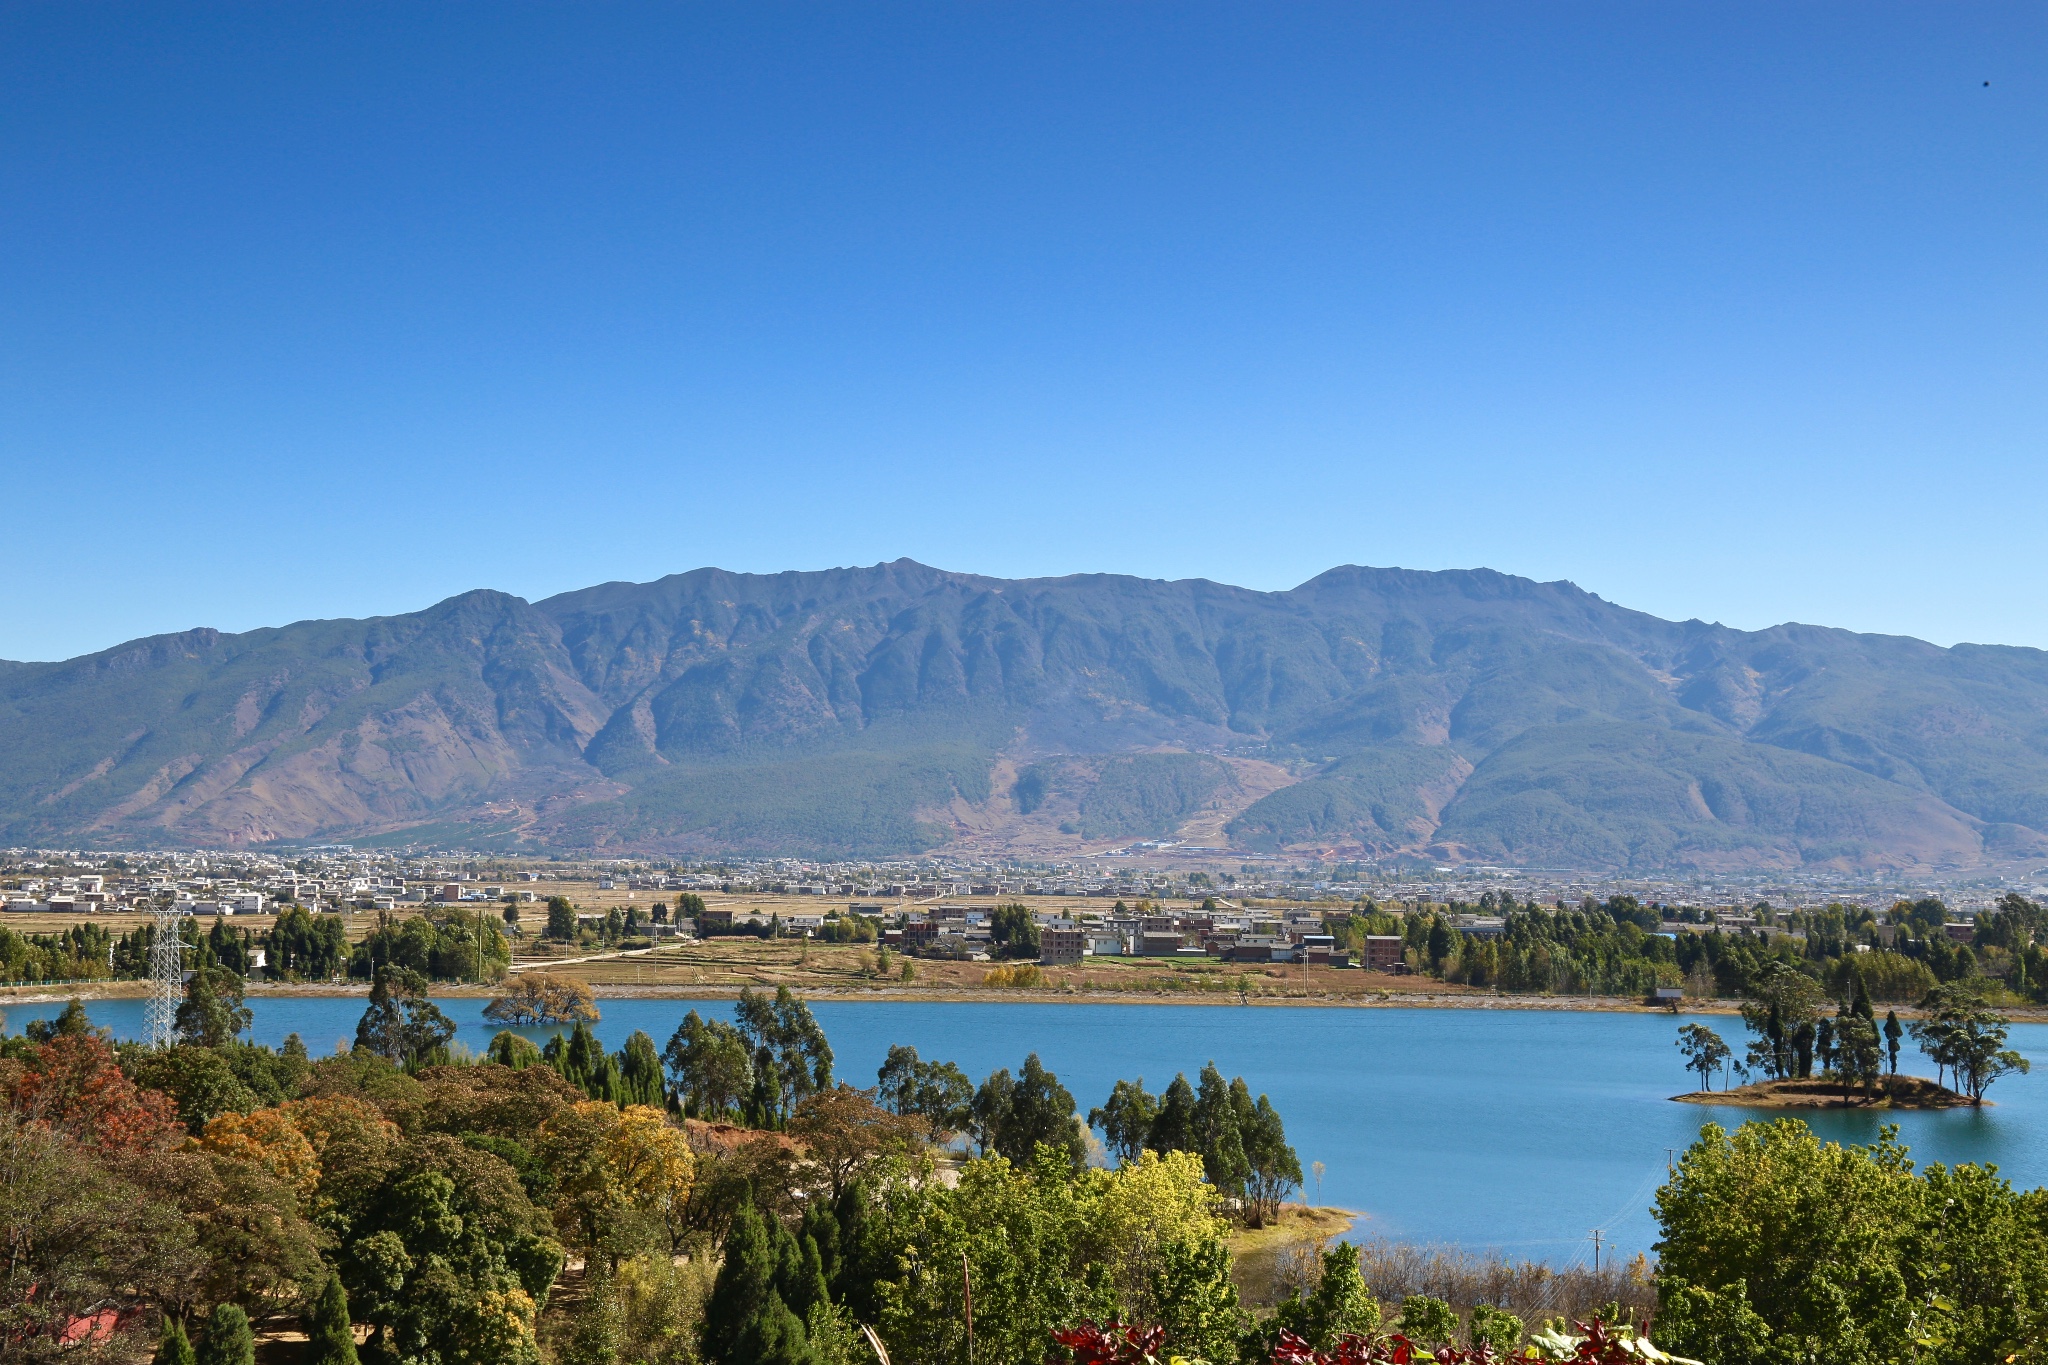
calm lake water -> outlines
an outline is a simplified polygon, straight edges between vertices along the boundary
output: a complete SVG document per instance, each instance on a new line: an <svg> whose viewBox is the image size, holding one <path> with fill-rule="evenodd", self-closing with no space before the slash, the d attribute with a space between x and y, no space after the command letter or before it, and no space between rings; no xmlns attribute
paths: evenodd
<svg viewBox="0 0 2048 1365"><path fill-rule="evenodd" d="M1156 1094L1183 1069L1192 1081L1207 1060L1273 1098L1303 1164L1324 1163L1320 1201L1364 1212L1360 1235L1458 1244L1560 1263L1584 1259L1593 1227L1624 1254L1649 1249L1657 1234L1647 1207L1666 1170L1667 1149L1684 1148L1708 1120L1732 1127L1761 1112L1670 1103L1668 1096L1692 1088L1674 1043L1677 1022L1669 1016L1534 1011L822 1001L812 1007L830 1037L840 1078L868 1086L890 1044L912 1043L924 1057L956 1061L975 1080L1036 1050L1086 1110L1104 1101L1115 1079L1141 1076ZM2048 1024L2014 1027L2013 1044L2041 1064L2040 1072L1999 1082L1992 1109L1890 1114L1919 1162L1993 1162L2019 1186L2048 1184ZM254 1040L274 1045L296 1031L316 1055L350 1041L364 1005L360 998L252 997ZM597 1033L615 1050L638 1028L663 1045L688 1010L730 1018L731 1001L607 999ZM1858 1112L1798 1111L1829 1140L1869 1142L1885 1119ZM482 999L440 999L461 1041L480 1054L496 1029L481 1018ZM141 1031L141 1001L93 1002L93 1020L126 1037ZM11 1032L59 1007L22 1005L6 1011ZM1739 1020L1705 1019L1739 1049ZM1904 1069L1927 1070L1908 1042Z"/></svg>

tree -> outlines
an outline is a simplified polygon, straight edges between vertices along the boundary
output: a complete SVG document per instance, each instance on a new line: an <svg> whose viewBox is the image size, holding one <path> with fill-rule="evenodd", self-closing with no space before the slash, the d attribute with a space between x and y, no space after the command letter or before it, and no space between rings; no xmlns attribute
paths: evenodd
<svg viewBox="0 0 2048 1365"><path fill-rule="evenodd" d="M914 1117L897 1114L875 1103L868 1094L843 1084L807 1097L791 1120L787 1131L799 1143L810 1169L822 1175L828 1198L836 1203L852 1186L885 1160L919 1150L926 1135L925 1125Z"/></svg>
<svg viewBox="0 0 2048 1365"><path fill-rule="evenodd" d="M23 1030L24 1036L31 1041L39 1044L48 1043L58 1038L94 1034L104 1038L111 1036L107 1031L94 1029L81 1000L73 996L58 1015L48 1020L35 1020L28 1023Z"/></svg>
<svg viewBox="0 0 2048 1365"><path fill-rule="evenodd" d="M1482 1302L1472 1306L1468 1331L1474 1349L1490 1349L1496 1356L1508 1356L1521 1341L1525 1326L1521 1318L1503 1308Z"/></svg>
<svg viewBox="0 0 2048 1365"><path fill-rule="evenodd" d="M1888 1066L1891 1074L1896 1075L1901 1042L1905 1032L1894 1010L1888 1010L1883 1030L1883 1035L1888 1056Z"/></svg>
<svg viewBox="0 0 2048 1365"><path fill-rule="evenodd" d="M527 973L518 977L507 994L491 1001L483 1015L491 1021L522 1026L595 1022L600 1018L589 984L576 979L540 973Z"/></svg>
<svg viewBox="0 0 2048 1365"><path fill-rule="evenodd" d="M405 968L378 967L374 977L368 1007L359 1021L354 1046L383 1057L411 1071L445 1058L447 1045L456 1033L456 1027L426 996L427 983L420 974Z"/></svg>
<svg viewBox="0 0 2048 1365"><path fill-rule="evenodd" d="M181 1133L178 1103L160 1090L140 1086L122 1071L113 1048L96 1034L62 1034L47 1043L32 1047L7 1089L8 1108L23 1119L44 1125L70 1142L103 1150L144 1151L160 1147ZM170 1050L174 1054L192 1050L181 1046Z"/></svg>
<svg viewBox="0 0 2048 1365"><path fill-rule="evenodd" d="M1302 1170L1294 1149L1287 1143L1281 1118L1264 1093L1246 1110L1247 1093L1241 1078L1232 1082L1233 1105L1239 1112L1239 1129L1249 1172L1244 1191L1255 1225L1277 1216L1280 1204L1289 1192L1301 1186Z"/></svg>
<svg viewBox="0 0 2048 1365"><path fill-rule="evenodd" d="M998 949L998 956L1013 959L1036 959L1040 953L1040 934L1035 920L1029 908L1021 904L1009 903L996 906L990 921L990 940Z"/></svg>
<svg viewBox="0 0 2048 1365"><path fill-rule="evenodd" d="M772 999L747 988L742 990L736 1005L737 1032L750 1051L757 1086L771 1073L776 1083L772 1089L763 1088L764 1120L769 1126L779 1126L805 1097L831 1086L833 1056L828 1041L806 1005L785 987L778 987Z"/></svg>
<svg viewBox="0 0 2048 1365"><path fill-rule="evenodd" d="M197 1358L181 1319L173 1314L165 1313L157 1350L152 1359L152 1365L197 1365Z"/></svg>
<svg viewBox="0 0 2048 1365"><path fill-rule="evenodd" d="M692 1009L669 1041L663 1057L686 1114L696 1117L721 1118L731 1115L753 1087L752 1057L745 1041L734 1027L721 1020L706 1021Z"/></svg>
<svg viewBox="0 0 2048 1365"><path fill-rule="evenodd" d="M544 936L550 939L563 942L573 942L578 936L578 922L575 907L566 897L556 896L549 898L546 904L547 914Z"/></svg>
<svg viewBox="0 0 2048 1365"><path fill-rule="evenodd" d="M1194 1090L1183 1074L1178 1074L1163 1095L1145 1140L1145 1145L1151 1150L1161 1153L1195 1150L1194 1113L1196 1098Z"/></svg>
<svg viewBox="0 0 2048 1365"><path fill-rule="evenodd" d="M193 973L175 1016L175 1027L181 1040L209 1047L221 1047L232 1041L250 1026L253 1016L244 1003L243 979L234 972L219 967L201 967Z"/></svg>
<svg viewBox="0 0 2048 1365"><path fill-rule="evenodd" d="M245 1311L234 1304L221 1304L214 1309L209 1319L206 1334L198 1349L198 1365L254 1365L254 1337Z"/></svg>
<svg viewBox="0 0 2048 1365"><path fill-rule="evenodd" d="M1680 1027L1677 1044L1685 1058L1687 1069L1698 1073L1701 1079L1701 1090L1710 1092L1712 1074L1731 1058L1732 1051L1717 1033L1701 1024L1689 1023Z"/></svg>
<svg viewBox="0 0 2048 1365"><path fill-rule="evenodd" d="M592 1099L618 1104L622 1088L617 1060L603 1048L601 1043L585 1023L578 1021L566 1039L557 1033L542 1051L543 1059L561 1073L568 1082L582 1090Z"/></svg>
<svg viewBox="0 0 2048 1365"><path fill-rule="evenodd" d="M1300 1290L1277 1306L1273 1324L1298 1335L1319 1351L1333 1350L1344 1335L1371 1337L1377 1334L1381 1319L1379 1303L1365 1283L1360 1270L1358 1247L1342 1240L1322 1253L1322 1266L1316 1286L1305 1294Z"/></svg>
<svg viewBox="0 0 2048 1365"><path fill-rule="evenodd" d="M1117 1080L1105 1105L1090 1111L1087 1120L1090 1126L1102 1131L1106 1147L1121 1163L1135 1161L1146 1148L1146 1142L1159 1110L1159 1100L1143 1089L1143 1077L1134 1081Z"/></svg>
<svg viewBox="0 0 2048 1365"><path fill-rule="evenodd" d="M1211 1060L1200 1074L1193 1117L1194 1148L1201 1155L1209 1182L1228 1196L1242 1195L1250 1171L1229 1086Z"/></svg>
<svg viewBox="0 0 2048 1365"><path fill-rule="evenodd" d="M619 1102L621 1106L638 1105L660 1109L666 1101L662 1061L650 1036L643 1031L637 1030L632 1033L617 1059Z"/></svg>
<svg viewBox="0 0 2048 1365"><path fill-rule="evenodd" d="M817 1288L804 1273L804 1257L786 1228L772 1218L764 1219L749 1200L737 1210L725 1243L724 1258L705 1309L700 1343L704 1358L719 1365L820 1365L801 1318L791 1309L792 1300L810 1303L818 1298Z"/></svg>
<svg viewBox="0 0 2048 1365"><path fill-rule="evenodd" d="M970 1128L980 1154L984 1156L994 1154L1008 1129L1015 1091L1015 1079L1005 1067L990 1074L976 1091L970 1106Z"/></svg>
<svg viewBox="0 0 2048 1365"><path fill-rule="evenodd" d="M338 1275L329 1274L319 1297L306 1317L305 1324L309 1344L304 1358L307 1365L357 1365L358 1360L345 1290Z"/></svg>
<svg viewBox="0 0 2048 1365"><path fill-rule="evenodd" d="M1856 1086L1869 1093L1883 1073L1883 1053L1877 1029L1870 1019L1860 1014L1849 1013L1836 1022L1836 1070L1843 1084L1845 1106L1849 1087Z"/></svg>
<svg viewBox="0 0 2048 1365"><path fill-rule="evenodd" d="M1797 1120L1746 1124L1733 1135L1710 1123L1681 1158L1671 1181L1659 1190L1654 1210L1664 1234L1658 1245L1661 1338L1672 1332L1667 1349L1680 1351L1703 1344L1705 1334L1740 1328L1743 1318L1720 1305L1738 1295L1746 1311L1769 1326L1774 1352L1797 1352L1854 1365L1910 1358L1915 1313L1913 1288L1899 1274L1925 1206L1903 1149L1892 1140L1892 1128L1872 1148L1827 1145Z"/></svg>
<svg viewBox="0 0 2048 1365"><path fill-rule="evenodd" d="M1809 1074L1813 1028L1827 999L1818 982L1780 961L1767 963L1751 980L1740 1011L1746 1025L1759 1041L1750 1051L1751 1065L1776 1079Z"/></svg>
<svg viewBox="0 0 2048 1365"><path fill-rule="evenodd" d="M1006 1069L993 1073L975 1098L975 1119L984 1150L993 1150L1019 1165L1032 1165L1039 1145L1051 1146L1077 1170L1085 1160L1086 1147L1072 1096L1042 1064L1036 1053L1031 1053L1014 1082Z"/></svg>
<svg viewBox="0 0 2048 1365"><path fill-rule="evenodd" d="M1396 1327L1401 1333L1416 1343L1433 1347L1451 1344L1455 1339L1460 1325L1458 1315L1445 1300L1426 1295L1412 1294L1403 1297Z"/></svg>
<svg viewBox="0 0 2048 1365"><path fill-rule="evenodd" d="M1952 1073L1956 1084L1974 1105L1981 1106L1985 1090L2001 1076L2030 1071L2030 1063L2016 1051L2006 1048L2009 1021L1964 985L1949 983L1937 987L1922 1004L1927 1016L1907 1026L1929 1058Z"/></svg>
<svg viewBox="0 0 2048 1365"><path fill-rule="evenodd" d="M878 1096L882 1104L899 1115L923 1117L941 1138L961 1131L971 1123L974 1086L954 1062L921 1061L914 1046L892 1045L878 1073Z"/></svg>
<svg viewBox="0 0 2048 1365"><path fill-rule="evenodd" d="M487 1052L487 1060L511 1069L520 1070L543 1062L542 1050L528 1039L508 1029L495 1034Z"/></svg>

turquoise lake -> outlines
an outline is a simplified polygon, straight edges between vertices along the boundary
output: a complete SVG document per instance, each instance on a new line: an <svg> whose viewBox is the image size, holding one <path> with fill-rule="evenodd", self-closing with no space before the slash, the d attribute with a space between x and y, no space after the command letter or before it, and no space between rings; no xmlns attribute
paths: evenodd
<svg viewBox="0 0 2048 1365"><path fill-rule="evenodd" d="M1183 1069L1191 1079L1208 1060L1273 1098L1304 1167L1323 1162L1320 1201L1363 1212L1358 1235L1456 1244L1560 1263L1585 1259L1594 1227L1622 1254L1649 1249L1658 1234L1648 1207L1672 1149L1683 1149L1708 1120L1732 1127L1761 1112L1671 1103L1668 1096L1692 1088L1674 1043L1678 1021L1667 1015L1501 1010L820 1001L812 1007L833 1044L839 1078L868 1086L890 1044L911 1043L927 1058L954 1060L975 1080L1036 1050L1086 1111L1104 1101L1115 1079L1141 1076L1155 1094ZM1996 1106L1973 1112L1796 1112L1829 1139L1864 1143L1893 1121L1918 1162L1993 1162L2018 1186L2048 1184L2048 1024L2014 1027L2012 1044L2043 1065L2038 1074L2006 1078L1990 1092ZM252 997L254 1040L274 1045L296 1031L316 1055L352 1040L362 998ZM729 1018L731 1001L605 999L597 1032L613 1050L638 1028L663 1046L689 1008ZM440 999L461 1041L480 1054L496 1029L481 1018L482 999ZM93 1002L93 1020L127 1037L141 1030L141 1001ZM59 1006L10 1007L10 1032ZM1740 1051L1740 1020L1701 1017ZM1901 1069L1930 1072L1908 1042Z"/></svg>

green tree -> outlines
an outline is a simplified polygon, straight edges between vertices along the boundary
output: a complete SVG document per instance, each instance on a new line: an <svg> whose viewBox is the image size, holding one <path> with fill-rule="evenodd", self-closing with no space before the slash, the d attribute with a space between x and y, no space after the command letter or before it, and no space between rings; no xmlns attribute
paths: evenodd
<svg viewBox="0 0 2048 1365"><path fill-rule="evenodd" d="M1845 1101L1850 1087L1859 1087L1869 1094L1883 1074L1883 1052L1878 1032L1871 1020L1863 1015L1852 1013L1839 1018L1836 1027L1836 1069L1844 1087Z"/></svg>
<svg viewBox="0 0 2048 1365"><path fill-rule="evenodd" d="M750 1200L739 1205L728 1231L720 1270L706 1305L701 1332L701 1354L715 1365L748 1365L772 1361L779 1365L822 1365L812 1350L804 1324L790 1306L792 1298L809 1304L819 1298L815 1241L811 1242L810 1271L803 1251L780 1223L760 1215Z"/></svg>
<svg viewBox="0 0 2048 1365"><path fill-rule="evenodd" d="M1717 1033L1701 1024L1689 1023L1680 1027L1677 1044L1685 1058L1687 1069L1698 1073L1701 1079L1701 1089L1711 1091L1712 1074L1732 1057L1732 1051Z"/></svg>
<svg viewBox="0 0 2048 1365"><path fill-rule="evenodd" d="M455 1025L427 997L427 983L420 974L405 968L379 967L374 975L369 1003L357 1026L355 1046L412 1070L446 1060L448 1045L456 1033Z"/></svg>
<svg viewBox="0 0 2048 1365"><path fill-rule="evenodd" d="M1525 1327L1521 1318L1503 1308L1482 1302L1472 1307L1468 1331L1472 1346L1476 1349L1490 1348L1497 1356L1508 1356L1521 1341Z"/></svg>
<svg viewBox="0 0 2048 1365"><path fill-rule="evenodd" d="M1952 1073L1957 1086L1975 1105L1981 1105L1986 1089L2003 1075L2030 1071L2030 1063L2019 1053L2006 1047L2009 1021L1967 987L1951 983L1936 987L1923 1004L1927 1016L1908 1026L1929 1058Z"/></svg>
<svg viewBox="0 0 2048 1365"><path fill-rule="evenodd" d="M1195 1091L1183 1074L1178 1074L1161 1098L1157 1111L1146 1136L1145 1147L1162 1154L1173 1151L1195 1151L1196 1147L1194 1110L1196 1102Z"/></svg>
<svg viewBox="0 0 2048 1365"><path fill-rule="evenodd" d="M549 898L546 904L547 915L544 933L547 938L558 941L573 942L578 936L578 923L575 907L566 897L556 896Z"/></svg>
<svg viewBox="0 0 2048 1365"><path fill-rule="evenodd" d="M304 1358L307 1365L357 1365L358 1359L345 1290L338 1275L329 1274L320 1295L304 1321L309 1344Z"/></svg>
<svg viewBox="0 0 2048 1365"><path fill-rule="evenodd" d="M1683 1354L1752 1331L1751 1317L1765 1325L1776 1352L1797 1352L1844 1365L1869 1365L1910 1358L1917 1314L1911 1287L1901 1273L1913 1233L1924 1211L1924 1195L1890 1129L1869 1149L1823 1144L1803 1122L1748 1123L1732 1135L1710 1123L1681 1158L1671 1181L1657 1193L1660 1345Z"/></svg>
<svg viewBox="0 0 2048 1365"><path fill-rule="evenodd" d="M914 1046L892 1045L878 1071L878 1090L881 1104L899 1115L914 1115L927 1119L938 1133L958 1133L972 1122L973 1084L954 1062L921 1061Z"/></svg>
<svg viewBox="0 0 2048 1365"><path fill-rule="evenodd" d="M1888 1059L1888 1069L1891 1074L1896 1075L1901 1042L1905 1032L1894 1010L1888 1010L1883 1030L1883 1036Z"/></svg>
<svg viewBox="0 0 2048 1365"><path fill-rule="evenodd" d="M1193 1115L1193 1133L1195 1149L1202 1158L1208 1181L1228 1197L1242 1196L1250 1171L1238 1122L1238 1112L1233 1108L1231 1090L1212 1060L1206 1064L1199 1078Z"/></svg>
<svg viewBox="0 0 2048 1365"><path fill-rule="evenodd" d="M1768 962L1752 979L1746 991L1741 1011L1745 1024L1758 1040L1749 1053L1751 1066L1776 1079L1809 1074L1814 1026L1827 999L1818 982L1781 961Z"/></svg>
<svg viewBox="0 0 2048 1365"><path fill-rule="evenodd" d="M251 1326L244 1310L233 1304L223 1304L216 1307L210 1316L206 1333L197 1353L198 1365L254 1365L254 1340Z"/></svg>
<svg viewBox="0 0 2048 1365"><path fill-rule="evenodd" d="M1244 1188L1253 1221L1261 1223L1276 1216L1287 1194L1300 1186L1303 1172L1296 1153L1287 1142L1281 1116L1263 1093L1253 1103L1241 1077L1232 1082L1232 1099L1249 1173Z"/></svg>
<svg viewBox="0 0 2048 1365"><path fill-rule="evenodd" d="M990 940L998 949L998 956L1013 959L1036 959L1040 954L1040 934L1035 920L1029 908L1021 904L1010 903L997 906L990 919Z"/></svg>
<svg viewBox="0 0 2048 1365"><path fill-rule="evenodd" d="M153 1357L153 1365L197 1365L197 1357L188 1337L181 1318L167 1312L164 1316L163 1326L158 1347Z"/></svg>
<svg viewBox="0 0 2048 1365"><path fill-rule="evenodd" d="M244 985L241 976L224 968L202 967L195 971L186 986L185 997L176 1010L175 1027L181 1040L209 1047L223 1047L251 1026L252 1013L244 1004Z"/></svg>
<svg viewBox="0 0 2048 1365"><path fill-rule="evenodd" d="M750 1049L735 1027L721 1020L706 1021L693 1009L687 1014L665 1049L664 1060L686 1114L694 1117L721 1118L732 1115L753 1087L753 1065Z"/></svg>
<svg viewBox="0 0 2048 1365"><path fill-rule="evenodd" d="M1299 1291L1276 1308L1274 1324L1300 1336L1320 1352L1333 1350L1343 1335L1374 1336L1378 1331L1381 1319L1379 1302L1365 1283L1360 1270L1358 1248L1342 1240L1322 1253L1321 1271L1315 1288L1306 1294Z"/></svg>
<svg viewBox="0 0 2048 1365"><path fill-rule="evenodd" d="M618 1102L623 1106L637 1104L659 1108L663 1106L665 1098L662 1060L651 1037L643 1031L636 1030L629 1038L625 1047L618 1056L619 1093Z"/></svg>
<svg viewBox="0 0 2048 1365"><path fill-rule="evenodd" d="M1077 1170L1085 1160L1086 1146L1072 1096L1042 1064L1036 1053L1028 1055L1021 1073L1013 1080L1006 1069L993 1073L977 1093L973 1107L975 1123L985 1151L993 1151L1024 1167L1034 1163L1039 1145L1053 1148Z"/></svg>
<svg viewBox="0 0 2048 1365"><path fill-rule="evenodd" d="M1434 1347L1452 1344L1457 1337L1460 1323L1457 1313L1442 1299L1420 1294L1410 1294L1403 1298L1395 1326L1400 1333L1419 1345Z"/></svg>
<svg viewBox="0 0 2048 1365"><path fill-rule="evenodd" d="M772 998L743 987L735 1008L737 1032L751 1053L756 1085L771 1075L776 1083L772 1090L763 1086L763 1099L768 1107L763 1119L772 1126L780 1126L804 1099L831 1086L833 1054L822 1029L806 1005L785 987L778 987Z"/></svg>
<svg viewBox="0 0 2048 1365"><path fill-rule="evenodd" d="M543 1059L540 1048L527 1038L509 1029L504 1029L494 1036L487 1052L487 1060L512 1069L517 1070L542 1063Z"/></svg>
<svg viewBox="0 0 2048 1365"><path fill-rule="evenodd" d="M1134 1161L1144 1149L1159 1110L1159 1100L1143 1089L1143 1077L1133 1081L1117 1080L1105 1105L1090 1111L1087 1120L1090 1126L1103 1132L1106 1147L1121 1162Z"/></svg>

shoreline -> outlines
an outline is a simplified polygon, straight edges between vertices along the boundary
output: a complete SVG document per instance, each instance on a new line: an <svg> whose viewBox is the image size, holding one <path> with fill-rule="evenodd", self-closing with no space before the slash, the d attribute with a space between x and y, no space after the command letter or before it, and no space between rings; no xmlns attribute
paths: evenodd
<svg viewBox="0 0 2048 1365"><path fill-rule="evenodd" d="M743 989L767 990L784 983L806 1001L957 1004L1031 1004L1346 1009L1428 1009L1631 1014L1735 1017L1740 1003L1730 1000L1687 1001L1679 1011L1627 997L1517 995L1458 992L1388 991L1371 996L1311 994L1239 997L1222 992L1088 991L900 986L807 986L769 981L759 983L670 985L593 984L592 992L599 1000L734 1000ZM0 986L0 1006L61 1003L75 997L85 1000L144 999L148 984L137 980L55 986ZM246 989L247 998L367 998L368 984L251 982ZM450 983L432 990L434 999L492 999L503 993L500 987ZM2017 1023L2048 1023L2048 1007L2009 1008L2007 1015ZM1911 1007L1895 1007L1902 1018L1919 1014Z"/></svg>

